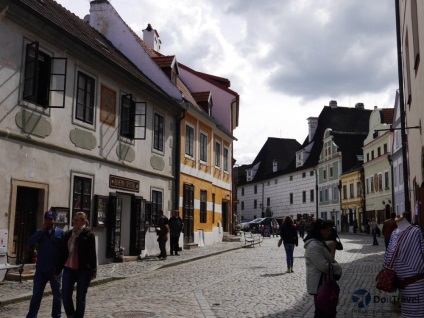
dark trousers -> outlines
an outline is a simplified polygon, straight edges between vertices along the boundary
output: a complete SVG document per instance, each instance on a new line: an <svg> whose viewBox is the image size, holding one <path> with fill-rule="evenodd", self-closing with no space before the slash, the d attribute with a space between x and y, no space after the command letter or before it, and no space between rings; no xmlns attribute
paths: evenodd
<svg viewBox="0 0 424 318"><path fill-rule="evenodd" d="M167 241L166 239L158 238L158 240L157 240L159 244L160 253L159 257L167 257L166 250L166 241Z"/></svg>
<svg viewBox="0 0 424 318"><path fill-rule="evenodd" d="M170 239L170 253L171 255L175 252L176 255L178 255L179 249L179 236L171 236Z"/></svg>
<svg viewBox="0 0 424 318"><path fill-rule="evenodd" d="M385 237L384 240L385 240L385 244L386 250L388 246L390 241L390 235L389 237Z"/></svg>
<svg viewBox="0 0 424 318"><path fill-rule="evenodd" d="M61 279L61 274L58 279L59 280L55 280L53 272L49 273L41 272L43 271L36 270L33 280L33 293L30 304L29 311L26 317L29 318L33 318L37 317L46 284L49 282L50 284L53 296L52 309L51 317L57 318L61 317L62 296L60 291Z"/></svg>
<svg viewBox="0 0 424 318"><path fill-rule="evenodd" d="M378 245L377 236L377 234L375 230L372 230L373 244L374 245Z"/></svg>
<svg viewBox="0 0 424 318"><path fill-rule="evenodd" d="M69 317L78 318L84 317L85 310L86 304L86 296L89 284L90 284L92 272L88 270L76 270L65 267L63 272L62 289L63 303L66 315ZM72 297L75 284L77 284L76 293L76 307L75 309Z"/></svg>

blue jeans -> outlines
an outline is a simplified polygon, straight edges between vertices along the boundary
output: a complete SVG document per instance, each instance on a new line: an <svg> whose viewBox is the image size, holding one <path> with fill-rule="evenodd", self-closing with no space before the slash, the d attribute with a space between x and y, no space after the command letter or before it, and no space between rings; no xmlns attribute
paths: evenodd
<svg viewBox="0 0 424 318"><path fill-rule="evenodd" d="M284 246L286 254L287 266L288 268L292 268L293 266L293 260L294 246L296 245L292 244L284 244Z"/></svg>
<svg viewBox="0 0 424 318"><path fill-rule="evenodd" d="M61 311L62 299L60 290L61 280L61 276L59 276L58 280L55 279L53 272L47 273L37 270L36 271L33 280L33 294L30 303L29 311L26 317L29 318L33 318L37 317L46 284L50 282L51 289L53 294L52 311L51 316L54 318L61 318Z"/></svg>
<svg viewBox="0 0 424 318"><path fill-rule="evenodd" d="M62 289L63 303L65 311L67 317L78 318L84 317L85 310L86 304L86 296L89 285L91 281L92 272L88 270L76 270L65 267L63 272ZM72 297L75 284L77 284L76 293L76 309L74 306Z"/></svg>

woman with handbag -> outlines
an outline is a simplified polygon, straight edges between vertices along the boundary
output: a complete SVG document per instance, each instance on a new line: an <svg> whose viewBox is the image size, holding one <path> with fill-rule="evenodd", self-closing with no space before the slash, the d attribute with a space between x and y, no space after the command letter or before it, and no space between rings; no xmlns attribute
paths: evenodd
<svg viewBox="0 0 424 318"><path fill-rule="evenodd" d="M318 298L319 293L321 292L326 281L332 278L333 274L336 280L340 278L342 273L342 269L340 265L333 260L330 250L325 242L331 236L331 224L321 219L317 219L314 223L311 230L305 239L305 255L307 292L314 296L315 312L315 318L319 318L323 317L327 318L336 317L337 311L336 312L337 301L334 302L324 310L320 305ZM331 268L331 275L329 275L329 268Z"/></svg>
<svg viewBox="0 0 424 318"><path fill-rule="evenodd" d="M418 226L412 226L404 216L398 215L395 220L397 225L397 229L393 231L385 255L384 266L391 267L393 271L397 274L399 291L401 306L401 314L403 318L412 317L424 317L424 243L423 232Z"/></svg>

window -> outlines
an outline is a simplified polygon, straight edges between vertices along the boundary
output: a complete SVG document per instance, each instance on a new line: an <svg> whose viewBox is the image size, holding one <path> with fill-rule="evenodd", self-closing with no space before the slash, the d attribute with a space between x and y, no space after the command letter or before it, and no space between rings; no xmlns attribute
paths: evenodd
<svg viewBox="0 0 424 318"><path fill-rule="evenodd" d="M304 171L302 174L302 178L305 178L306 177L306 173Z"/></svg>
<svg viewBox="0 0 424 318"><path fill-rule="evenodd" d="M334 201L338 201L339 199L339 191L337 186L334 186L333 189L333 196L332 200Z"/></svg>
<svg viewBox="0 0 424 318"><path fill-rule="evenodd" d="M270 205L270 198L267 198L267 207L271 206Z"/></svg>
<svg viewBox="0 0 424 318"><path fill-rule="evenodd" d="M228 161L229 149L224 147L223 160L223 170L227 172L228 172Z"/></svg>
<svg viewBox="0 0 424 318"><path fill-rule="evenodd" d="M145 139L146 135L146 113L147 103L143 102L135 102L132 97L132 94L128 94L126 95L122 95L121 100L121 122L120 132L121 136L131 139Z"/></svg>
<svg viewBox="0 0 424 318"><path fill-rule="evenodd" d="M257 209L257 201L255 198L254 203L254 209Z"/></svg>
<svg viewBox="0 0 424 318"><path fill-rule="evenodd" d="M324 192L324 201L327 202L328 202L329 198L329 194L328 189L325 189Z"/></svg>
<svg viewBox="0 0 424 318"><path fill-rule="evenodd" d="M370 180L371 190L370 190L372 194L374 191L374 179L371 175Z"/></svg>
<svg viewBox="0 0 424 318"><path fill-rule="evenodd" d="M240 189L242 190L242 196L244 196L244 188Z"/></svg>
<svg viewBox="0 0 424 318"><path fill-rule="evenodd" d="M314 175L314 171L310 171L310 176L313 176Z"/></svg>
<svg viewBox="0 0 424 318"><path fill-rule="evenodd" d="M277 160L274 160L273 163L273 167L272 171L275 172L277 171L278 167Z"/></svg>
<svg viewBox="0 0 424 318"><path fill-rule="evenodd" d="M383 148L384 154L387 154L387 144L384 144Z"/></svg>
<svg viewBox="0 0 424 318"><path fill-rule="evenodd" d="M94 105L95 87L95 79L79 71L77 78L77 86L76 107L76 111L75 115L76 119L77 119L89 124L93 124Z"/></svg>
<svg viewBox="0 0 424 318"><path fill-rule="evenodd" d="M293 204L293 193L290 193L290 204Z"/></svg>
<svg viewBox="0 0 424 318"><path fill-rule="evenodd" d="M257 185L255 185L254 188L254 194L257 194Z"/></svg>
<svg viewBox="0 0 424 318"><path fill-rule="evenodd" d="M215 223L215 193L213 193L212 196L212 223Z"/></svg>
<svg viewBox="0 0 424 318"><path fill-rule="evenodd" d="M417 72L420 60L419 42L418 25L418 15L417 0L412 0L411 3L411 12L412 28L413 48L414 68L415 72Z"/></svg>
<svg viewBox="0 0 424 318"><path fill-rule="evenodd" d="M319 202L323 202L323 191L321 190L319 191L320 199L319 197Z"/></svg>
<svg viewBox="0 0 424 318"><path fill-rule="evenodd" d="M326 169L323 169L323 178L324 180L327 179L327 173Z"/></svg>
<svg viewBox="0 0 424 318"><path fill-rule="evenodd" d="M164 117L156 113L154 115L154 141L153 148L160 151L163 151L164 139Z"/></svg>
<svg viewBox="0 0 424 318"><path fill-rule="evenodd" d="M194 130L192 126L186 125L185 134L185 154L191 157L193 157L194 139Z"/></svg>
<svg viewBox="0 0 424 318"><path fill-rule="evenodd" d="M382 178L382 174L380 173L379 172L378 179L378 188L381 192L383 190L383 186L382 182L383 182Z"/></svg>
<svg viewBox="0 0 424 318"><path fill-rule="evenodd" d="M374 158L374 150L372 150L371 153L371 160L375 159Z"/></svg>
<svg viewBox="0 0 424 318"><path fill-rule="evenodd" d="M314 190L310 190L310 202L314 202Z"/></svg>
<svg viewBox="0 0 424 318"><path fill-rule="evenodd" d="M215 142L215 166L217 167L221 167L221 144L219 142Z"/></svg>
<svg viewBox="0 0 424 318"><path fill-rule="evenodd" d="M403 169L402 164L403 163L399 164L398 168L399 180L399 186L402 185L404 180L403 179Z"/></svg>
<svg viewBox="0 0 424 318"><path fill-rule="evenodd" d="M23 99L46 108L64 108L65 102L66 72L67 64L67 58L55 58L40 50L38 41L26 45L25 65L23 89Z"/></svg>
<svg viewBox="0 0 424 318"><path fill-rule="evenodd" d="M384 179L385 185L385 189L390 189L389 178L389 172L387 171L385 172L384 173Z"/></svg>
<svg viewBox="0 0 424 318"><path fill-rule="evenodd" d="M72 214L77 213L75 212L81 211L85 212L88 220L90 220L91 200L92 194L91 196L92 186L92 179L78 176L74 176L73 197L73 207Z"/></svg>
<svg viewBox="0 0 424 318"><path fill-rule="evenodd" d="M302 202L305 203L306 203L306 191L303 191L302 194Z"/></svg>
<svg viewBox="0 0 424 318"><path fill-rule="evenodd" d="M356 186L357 190L356 189L357 193L357 197L361 196L362 195L361 190L361 183L359 182L357 182L357 188Z"/></svg>
<svg viewBox="0 0 424 318"><path fill-rule="evenodd" d="M275 184L278 184L278 179L275 179Z"/></svg>
<svg viewBox="0 0 424 318"><path fill-rule="evenodd" d="M241 201L241 210L244 210L244 201Z"/></svg>
<svg viewBox="0 0 424 318"><path fill-rule="evenodd" d="M343 185L343 199L347 199L347 186L345 185Z"/></svg>
<svg viewBox="0 0 424 318"><path fill-rule="evenodd" d="M330 178L334 177L333 176L333 168L331 165L330 170Z"/></svg>
<svg viewBox="0 0 424 318"><path fill-rule="evenodd" d="M367 163L370 159L369 158L369 152L368 154L367 152L366 157Z"/></svg>
<svg viewBox="0 0 424 318"><path fill-rule="evenodd" d="M205 190L201 190L200 193L200 223L206 223L207 221L207 191Z"/></svg>
<svg viewBox="0 0 424 318"><path fill-rule="evenodd" d="M154 190L152 190L152 192L151 197L152 195L151 202L152 202L151 206L151 210L152 224L157 224L157 213L159 210L163 210L163 196L162 191Z"/></svg>
<svg viewBox="0 0 424 318"><path fill-rule="evenodd" d="M290 176L289 179L291 182L293 180L293 176Z"/></svg>
<svg viewBox="0 0 424 318"><path fill-rule="evenodd" d="M207 149L208 145L208 138L206 134L200 133L200 160L204 162L207 162L208 153Z"/></svg>
<svg viewBox="0 0 424 318"><path fill-rule="evenodd" d="M350 198L354 198L354 184L352 183L348 186L350 186Z"/></svg>
<svg viewBox="0 0 424 318"><path fill-rule="evenodd" d="M381 155L381 151L380 147L378 147L377 152L377 157L380 157Z"/></svg>
<svg viewBox="0 0 424 318"><path fill-rule="evenodd" d="M366 192L368 195L369 191L369 180L367 177L365 181L366 183Z"/></svg>

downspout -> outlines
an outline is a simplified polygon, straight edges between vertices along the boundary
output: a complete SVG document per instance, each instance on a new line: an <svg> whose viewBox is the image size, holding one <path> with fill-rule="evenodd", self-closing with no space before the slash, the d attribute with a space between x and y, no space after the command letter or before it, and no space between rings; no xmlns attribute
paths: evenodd
<svg viewBox="0 0 424 318"><path fill-rule="evenodd" d="M264 183L265 182L261 181L262 187L262 204L261 217L265 217L264 208Z"/></svg>
<svg viewBox="0 0 424 318"><path fill-rule="evenodd" d="M186 110L183 109L182 113L181 111L181 116L177 119L176 130L176 151L175 168L175 190L174 194L175 196L174 205L174 209L179 210L180 187L180 181L181 159L181 137L182 139L181 130L181 121L185 118Z"/></svg>
<svg viewBox="0 0 424 318"><path fill-rule="evenodd" d="M403 169L404 186L405 206L405 216L408 221L411 222L411 205L409 197L409 180L407 154L407 139L405 127L405 110L404 97L403 82L402 59L401 39L400 22L400 15L399 0L395 0L396 27L397 45L398 76L399 88L400 108L401 130L402 151Z"/></svg>
<svg viewBox="0 0 424 318"><path fill-rule="evenodd" d="M316 181L315 179L316 185L315 184L316 200L316 219L318 219L319 218L318 213L319 215L318 211L319 205L318 199L319 201L318 188L318 166L317 166L314 168L315 172L315 177Z"/></svg>

